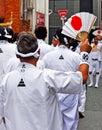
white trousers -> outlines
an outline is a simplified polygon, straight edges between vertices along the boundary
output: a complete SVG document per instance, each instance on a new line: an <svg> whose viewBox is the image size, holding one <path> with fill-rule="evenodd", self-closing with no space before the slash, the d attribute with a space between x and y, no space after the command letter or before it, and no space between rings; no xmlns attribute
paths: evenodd
<svg viewBox="0 0 102 130"><path fill-rule="evenodd" d="M81 104L78 109L80 112L85 112L86 99L86 85L84 85L83 88L84 88L80 95L80 100Z"/></svg>
<svg viewBox="0 0 102 130"><path fill-rule="evenodd" d="M66 96L60 99L59 102L62 114L63 122L63 130L77 130L79 118L78 112L79 100L79 94L73 95L75 94L68 94L70 95L66 94Z"/></svg>
<svg viewBox="0 0 102 130"><path fill-rule="evenodd" d="M1 124L0 125L0 130L6 130L4 123L3 123Z"/></svg>

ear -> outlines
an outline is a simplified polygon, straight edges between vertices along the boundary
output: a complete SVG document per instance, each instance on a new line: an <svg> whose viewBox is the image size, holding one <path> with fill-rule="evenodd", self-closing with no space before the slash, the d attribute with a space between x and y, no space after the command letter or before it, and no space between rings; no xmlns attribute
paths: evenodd
<svg viewBox="0 0 102 130"><path fill-rule="evenodd" d="M18 58L20 58L20 56L18 55L15 56Z"/></svg>
<svg viewBox="0 0 102 130"><path fill-rule="evenodd" d="M38 53L40 56L40 50L39 48Z"/></svg>

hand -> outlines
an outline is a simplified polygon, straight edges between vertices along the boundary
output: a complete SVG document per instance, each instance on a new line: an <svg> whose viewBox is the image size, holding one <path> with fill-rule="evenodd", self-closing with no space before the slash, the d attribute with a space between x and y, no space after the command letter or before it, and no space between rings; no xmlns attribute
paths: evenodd
<svg viewBox="0 0 102 130"><path fill-rule="evenodd" d="M80 51L83 52L85 52L90 53L90 52L92 48L90 44L89 43L88 39L86 39L81 43L80 47Z"/></svg>

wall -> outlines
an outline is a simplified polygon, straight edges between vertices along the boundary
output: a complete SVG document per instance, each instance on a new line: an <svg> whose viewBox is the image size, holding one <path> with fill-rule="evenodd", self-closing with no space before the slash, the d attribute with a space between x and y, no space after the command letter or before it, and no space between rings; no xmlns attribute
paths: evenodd
<svg viewBox="0 0 102 130"><path fill-rule="evenodd" d="M100 27L100 25L101 15L100 17L101 13L100 7L101 5L101 0L93 0L93 13L97 16L97 20L95 24L97 26L95 27Z"/></svg>
<svg viewBox="0 0 102 130"><path fill-rule="evenodd" d="M80 11L83 12L88 12L93 13L93 0L80 0Z"/></svg>
<svg viewBox="0 0 102 130"><path fill-rule="evenodd" d="M5 1L4 0L0 0L0 18L1 20L2 18L1 23L3 19L4 21L5 15Z"/></svg>
<svg viewBox="0 0 102 130"><path fill-rule="evenodd" d="M20 26L20 0L5 0L5 7L6 5L5 12L5 20L6 22L10 21L10 17L12 11L13 13L13 22L12 26L14 31L17 32L19 32Z"/></svg>
<svg viewBox="0 0 102 130"><path fill-rule="evenodd" d="M30 20L22 20L21 17L21 9L22 3L21 5L21 0L0 0L0 18L3 18L4 18L4 21L1 21L1 19L0 20L1 23L7 23L11 21L11 11L12 13L13 24L11 25L15 33L16 32L25 31L29 31L30 29Z"/></svg>

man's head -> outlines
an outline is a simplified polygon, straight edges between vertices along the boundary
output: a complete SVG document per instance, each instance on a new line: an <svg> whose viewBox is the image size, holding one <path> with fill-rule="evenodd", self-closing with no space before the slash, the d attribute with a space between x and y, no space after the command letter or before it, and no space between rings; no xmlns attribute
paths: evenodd
<svg viewBox="0 0 102 130"><path fill-rule="evenodd" d="M57 35L55 33L52 38L52 44L55 48L59 43L59 39Z"/></svg>
<svg viewBox="0 0 102 130"><path fill-rule="evenodd" d="M34 58L38 59L39 57L39 52L38 54L39 49L38 44L36 39L32 33L28 33L24 32L26 33L21 33L20 37L19 35L19 41L18 39L17 46L16 53L18 57L25 59L29 59Z"/></svg>
<svg viewBox="0 0 102 130"><path fill-rule="evenodd" d="M95 37L94 38L94 44L96 44L97 45L99 40L97 36Z"/></svg>
<svg viewBox="0 0 102 130"><path fill-rule="evenodd" d="M57 37L58 35L59 45L61 44L65 44L63 45L69 46L70 40L71 38L63 34L62 33L62 29L58 29L56 33Z"/></svg>
<svg viewBox="0 0 102 130"><path fill-rule="evenodd" d="M40 26L36 28L34 32L36 37L39 39L45 40L45 39L47 36L47 31L46 27L42 26Z"/></svg>
<svg viewBox="0 0 102 130"><path fill-rule="evenodd" d="M0 40L6 40L11 38L12 36L9 34L8 33L6 28L2 26L0 26Z"/></svg>

